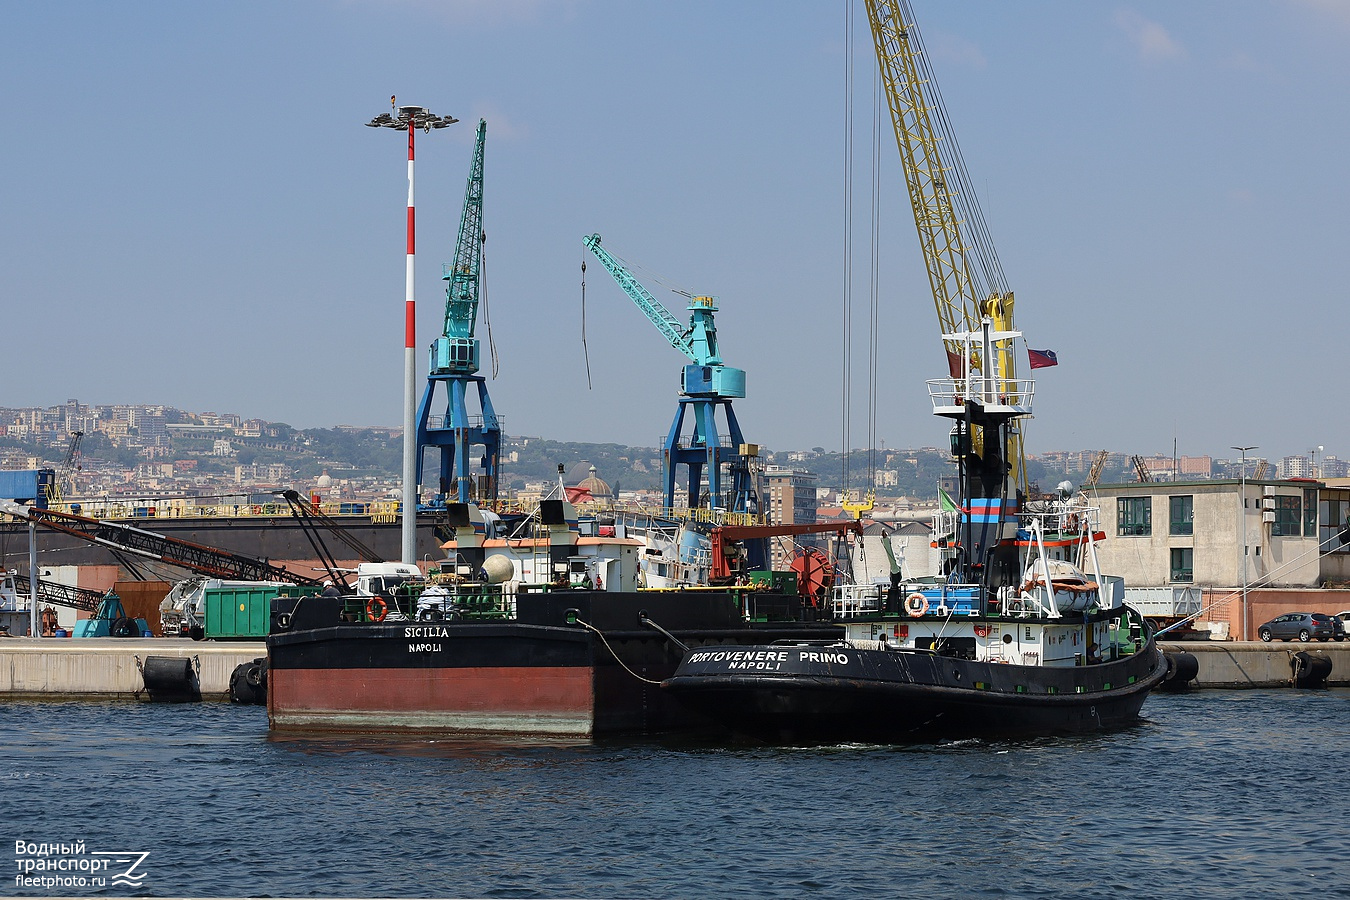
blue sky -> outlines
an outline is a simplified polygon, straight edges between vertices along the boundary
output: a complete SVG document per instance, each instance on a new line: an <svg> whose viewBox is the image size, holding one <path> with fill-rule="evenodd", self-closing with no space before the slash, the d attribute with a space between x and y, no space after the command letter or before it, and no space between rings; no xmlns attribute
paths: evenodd
<svg viewBox="0 0 1350 900"><path fill-rule="evenodd" d="M1 405L144 402L265 417L301 427L401 423L405 168L401 135L362 127L393 95L463 121L418 143L418 346L439 335L444 299L440 265L451 257L477 118L488 119L485 200L488 304L501 373L489 386L508 433L655 446L671 422L682 361L597 264L588 268L586 336L592 385L588 389L581 320L582 236L599 231L607 248L676 284L718 297L722 356L748 372L749 395L735 406L747 438L774 449L840 446L846 3L377 0L202 3L2 3L5 140L0 146L0 288L10 349L0 361ZM1040 371L1028 451L1088 448L1224 456L1230 444L1257 444L1271 458L1310 450L1350 457L1350 420L1344 410L1350 3L1333 0L1097 3L914 0L915 11L1030 345L1057 350L1061 365ZM930 413L923 380L944 374L938 328L891 138L881 141L879 437L889 446L941 445L946 429ZM855 171L869 172L872 56L858 7ZM855 187L854 309L866 306L869 187ZM865 371L854 374L853 446L865 441ZM868 343L858 319L853 351L861 364ZM681 297L657 293L683 319Z"/></svg>

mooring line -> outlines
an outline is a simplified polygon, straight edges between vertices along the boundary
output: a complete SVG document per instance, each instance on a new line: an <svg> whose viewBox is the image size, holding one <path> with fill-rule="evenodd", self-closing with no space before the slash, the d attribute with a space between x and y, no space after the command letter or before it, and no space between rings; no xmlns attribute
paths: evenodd
<svg viewBox="0 0 1350 900"><path fill-rule="evenodd" d="M623 669L635 678L647 684L660 686L661 682L652 680L640 675L634 671L621 659L608 642L605 636L599 629L579 618L575 618L575 622L598 636L604 644L606 648L620 665Z"/></svg>

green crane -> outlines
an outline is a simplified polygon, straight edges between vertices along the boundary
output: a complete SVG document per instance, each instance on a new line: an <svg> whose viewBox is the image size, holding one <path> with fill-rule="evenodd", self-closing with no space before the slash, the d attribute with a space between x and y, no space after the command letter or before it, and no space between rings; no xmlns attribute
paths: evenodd
<svg viewBox="0 0 1350 900"><path fill-rule="evenodd" d="M686 328L614 257L601 246L600 234L591 234L583 242L672 346L692 361L683 369L678 410L663 447L665 506L674 508L678 465L688 469L686 507L724 508L734 512L759 512L749 462L758 455L758 447L745 443L732 407L732 399L745 397L745 370L724 365L718 351L714 315L718 308L716 298L701 295L689 298L690 321ZM716 418L719 410L724 414L728 430L728 444L719 439ZM692 411L692 435L681 437L686 413ZM706 468L707 494L700 493ZM729 481L724 487L724 469Z"/></svg>
<svg viewBox="0 0 1350 900"><path fill-rule="evenodd" d="M440 449L439 486L429 506L443 506L453 494L454 502L494 502L498 495L501 433L499 420L493 408L484 376L478 375L480 342L474 335L480 294L484 233L482 229L483 170L486 121L480 120L453 262L443 266L443 279L448 283L444 331L431 345L428 381L417 414L417 484L423 483L425 449L435 447ZM484 448L480 461L481 474L476 484L470 474L470 451L475 445ZM432 415L438 384L447 390L442 415ZM468 400L471 385L476 391L479 413L471 415Z"/></svg>

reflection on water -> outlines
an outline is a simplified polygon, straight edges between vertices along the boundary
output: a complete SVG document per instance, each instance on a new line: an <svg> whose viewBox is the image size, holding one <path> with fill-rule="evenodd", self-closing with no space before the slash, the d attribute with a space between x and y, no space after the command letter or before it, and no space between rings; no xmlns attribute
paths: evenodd
<svg viewBox="0 0 1350 900"><path fill-rule="evenodd" d="M743 896L751 898L815 895L1062 897L1114 895L1220 897L1343 892L1343 808L1335 799L1350 780L1350 690L1203 692L1152 697L1139 726L1103 735L993 741L967 740L900 746L770 747L659 739L586 741L573 738L428 738L405 735L268 734L263 709L212 703L173 707L138 703L0 703L0 733L8 758L0 785L0 819L10 840L85 841L92 849L147 850L145 894L204 896ZM89 891L55 889L25 891L89 897Z"/></svg>
<svg viewBox="0 0 1350 900"><path fill-rule="evenodd" d="M443 735L431 737L398 733L346 733L294 731L267 735L268 742L275 747L310 754L335 754L368 753L390 756L457 759L492 758L539 753L563 753L593 746L592 740L572 736L496 735L453 736Z"/></svg>

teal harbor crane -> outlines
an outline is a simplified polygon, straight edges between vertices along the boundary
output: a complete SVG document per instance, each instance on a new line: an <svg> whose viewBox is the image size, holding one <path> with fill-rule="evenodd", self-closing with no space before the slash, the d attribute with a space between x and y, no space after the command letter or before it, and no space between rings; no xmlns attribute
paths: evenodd
<svg viewBox="0 0 1350 900"><path fill-rule="evenodd" d="M484 376L479 375L480 341L474 337L479 301L484 233L482 229L483 171L486 122L480 119L453 263L443 265L443 279L448 283L444 331L431 345L427 385L417 412L417 484L422 485L426 448L440 448L439 485L427 507L443 507L452 495L454 502L494 503L498 496L501 436L500 423L491 402ZM478 481L471 476L470 453L474 446L483 447ZM439 385L445 388L444 414L432 416ZM476 391L479 413L471 415L468 403L471 385Z"/></svg>
<svg viewBox="0 0 1350 900"><path fill-rule="evenodd" d="M687 328L640 283L625 266L602 247L600 234L591 234L583 242L672 346L692 361L683 368L678 408L663 447L664 505L674 508L680 466L687 467L686 506L691 508L723 509L739 513L758 513L758 500L751 471L751 461L758 456L758 446L745 443L731 404L733 399L746 397L746 371L724 364L718 351L714 313L719 309L715 297L694 295L689 302L690 320ZM727 423L726 443L722 442L717 426L719 410ZM690 413L692 434L681 435ZM702 490L706 471L706 493Z"/></svg>

